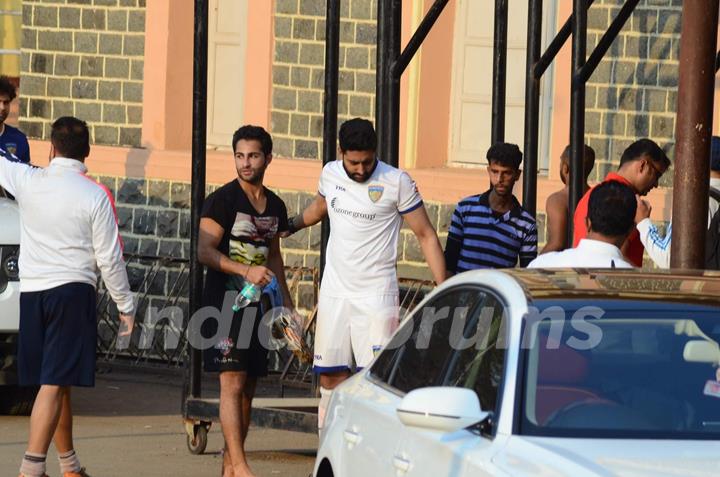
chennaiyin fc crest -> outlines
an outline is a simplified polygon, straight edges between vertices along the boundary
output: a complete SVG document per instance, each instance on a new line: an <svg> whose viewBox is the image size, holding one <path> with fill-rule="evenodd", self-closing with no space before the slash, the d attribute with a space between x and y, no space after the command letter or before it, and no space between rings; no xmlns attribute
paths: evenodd
<svg viewBox="0 0 720 477"><path fill-rule="evenodd" d="M377 184L372 184L368 186L368 194L371 201L375 203L382 197L384 190L384 186Z"/></svg>

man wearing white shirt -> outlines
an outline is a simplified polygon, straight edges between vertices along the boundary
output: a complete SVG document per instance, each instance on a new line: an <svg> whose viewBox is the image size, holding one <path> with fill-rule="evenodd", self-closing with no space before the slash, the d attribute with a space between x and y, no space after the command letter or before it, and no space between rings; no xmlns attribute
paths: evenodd
<svg viewBox="0 0 720 477"><path fill-rule="evenodd" d="M123 260L121 242L111 199L104 188L87 176L84 161L90 151L88 127L84 121L64 116L53 123L51 134L51 160L48 168L42 169L0 158L0 185L17 198L22 223L19 261L21 290L18 370L20 385L40 387L32 413L28 446L19 471L23 477L42 477L45 473L45 459L51 440L55 443L64 477L81 477L87 475L81 467L72 443L72 416L70 390L72 386L94 386L97 323L96 318L96 286L99 272L120 313L121 327L120 336L128 336L133 328L135 306Z"/></svg>
<svg viewBox="0 0 720 477"><path fill-rule="evenodd" d="M345 122L339 131L340 160L326 164L322 170L317 197L301 214L290 219L290 232L313 225L327 216L332 227L327 247L327 260L320 289L314 347L314 372L320 374L320 401L318 419L319 428L323 427L324 412L329 402L331 391L349 376L353 358L358 368L366 367L377 352L388 340L397 325L399 298L396 267L399 232L404 221L416 236L434 279L438 284L445 279L445 260L437 235L427 216L423 201L414 182L407 173L378 160L375 154L377 139L372 123L359 117Z"/></svg>
<svg viewBox="0 0 720 477"><path fill-rule="evenodd" d="M617 181L609 181L600 184L592 190L589 198L587 222L588 236L580 241L577 247L558 252L552 252L540 255L528 265L528 268L633 268L632 264L626 261L620 249L626 238L634 228L638 202L634 192L629 186Z"/></svg>

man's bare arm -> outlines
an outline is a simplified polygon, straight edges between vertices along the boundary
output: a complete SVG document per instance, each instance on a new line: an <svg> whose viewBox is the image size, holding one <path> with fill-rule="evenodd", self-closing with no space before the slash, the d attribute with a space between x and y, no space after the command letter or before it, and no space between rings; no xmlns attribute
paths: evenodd
<svg viewBox="0 0 720 477"><path fill-rule="evenodd" d="M540 253L541 254L554 251L560 251L566 248L567 232L567 215L568 211L566 197L560 195L565 191L560 191L549 196L546 202L547 238L546 244Z"/></svg>
<svg viewBox="0 0 720 477"><path fill-rule="evenodd" d="M227 256L219 251L218 247L224 234L224 228L210 218L202 218L200 224L198 246L198 258L199 262L215 270L231 275L238 275L253 283L260 285L265 285L271 281L273 274L268 268L261 266L252 266L240 263L232 260Z"/></svg>
<svg viewBox="0 0 720 477"><path fill-rule="evenodd" d="M270 247L267 265L275 275L283 296L284 306L290 309L294 309L294 304L287 285L284 268L284 264L280 248L280 237L276 236L271 242Z"/></svg>
<svg viewBox="0 0 720 477"><path fill-rule="evenodd" d="M431 224L427 215L426 208L422 206L404 215L403 218L416 236L420 244L423 254L430 269L434 279L437 284L442 283L446 277L446 269L445 260L442 249L435 230Z"/></svg>
<svg viewBox="0 0 720 477"><path fill-rule="evenodd" d="M300 214L289 219L290 233L293 233L302 229L316 224L327 216L327 204L325 199L322 195L317 194L313 202L306 207Z"/></svg>

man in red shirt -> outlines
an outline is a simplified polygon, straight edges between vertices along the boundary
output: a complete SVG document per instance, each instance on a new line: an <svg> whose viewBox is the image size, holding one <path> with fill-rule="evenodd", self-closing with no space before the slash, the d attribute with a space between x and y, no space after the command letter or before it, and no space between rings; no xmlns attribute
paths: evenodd
<svg viewBox="0 0 720 477"><path fill-rule="evenodd" d="M662 149L653 141L649 139L640 139L629 146L622 154L618 171L609 173L603 182L618 181L631 187L638 196L645 196L648 192L657 187L660 179L670 166L670 160ZM577 206L574 217L574 235L573 246L576 247L581 240L587 236L586 220L588 209L588 203L591 190L582 197ZM636 266L642 267L644 249L638 232L635 228L628 237L623 246L622 250L627 259Z"/></svg>

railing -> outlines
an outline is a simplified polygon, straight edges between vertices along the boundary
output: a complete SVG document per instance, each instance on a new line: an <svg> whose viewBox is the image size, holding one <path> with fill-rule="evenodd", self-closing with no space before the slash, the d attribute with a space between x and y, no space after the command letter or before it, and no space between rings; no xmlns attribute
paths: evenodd
<svg viewBox="0 0 720 477"><path fill-rule="evenodd" d="M189 320L188 307L189 261L185 259L127 254L126 265L132 290L137 293L137 303L136 328L130 339L118 338L119 327L118 312L107 290L99 288L97 305L98 315L98 336L97 349L99 362L112 363L143 367L183 368L187 362L189 355L189 345L186 332ZM288 287L300 313L306 316L304 337L309 346L313 344L320 278L318 269L305 267L286 267L286 276ZM311 364L301 364L290 351L283 347L270 353L270 369L280 373L281 390L288 387L312 390L314 386ZM401 319L421 301L433 283L429 281L401 278L399 282Z"/></svg>

